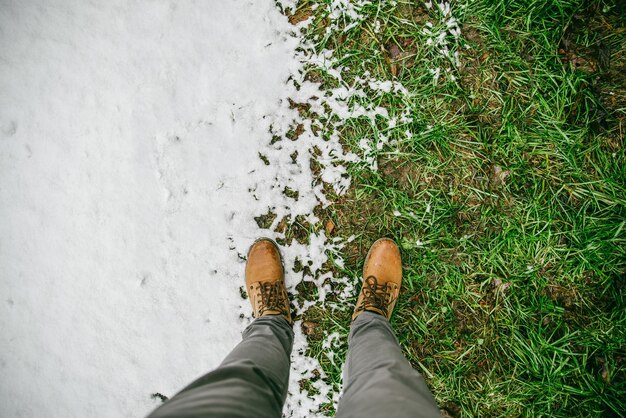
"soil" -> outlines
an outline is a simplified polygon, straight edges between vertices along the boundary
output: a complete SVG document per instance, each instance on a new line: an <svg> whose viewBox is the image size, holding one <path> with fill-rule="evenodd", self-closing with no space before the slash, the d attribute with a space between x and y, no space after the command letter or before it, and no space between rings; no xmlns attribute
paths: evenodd
<svg viewBox="0 0 626 418"><path fill-rule="evenodd" d="M607 133L605 146L616 152L624 147L623 126L626 113L626 84L624 80L626 72L626 38L623 34L626 26L626 3L622 1L613 1L607 5L593 2L576 14L565 30L558 50L564 64L572 71L579 71L590 75L589 84L581 90L578 100L573 104L570 113L570 118L575 124L578 111L588 111L590 105L595 112L595 119L591 126L593 133ZM585 41L590 38L593 42Z"/></svg>

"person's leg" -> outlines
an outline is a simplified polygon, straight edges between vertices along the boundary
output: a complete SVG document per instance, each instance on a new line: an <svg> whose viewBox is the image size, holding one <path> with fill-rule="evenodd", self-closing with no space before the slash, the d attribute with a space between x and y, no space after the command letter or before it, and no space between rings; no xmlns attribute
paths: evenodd
<svg viewBox="0 0 626 418"><path fill-rule="evenodd" d="M270 239L264 238L255 242L248 252L245 275L246 288L256 320L246 328L243 334L243 341L232 351L218 368L197 380L152 413L149 418L234 417L281 417L289 380L290 358L294 335L291 327L292 321L288 296L284 281L284 271L278 246Z"/></svg>
<svg viewBox="0 0 626 418"><path fill-rule="evenodd" d="M293 340L293 332L287 320L280 315L269 315L259 317L248 326L243 334L243 341L231 352L217 369L196 380L153 412L148 418L177 417L251 417L255 416L270 417L281 417L289 380L290 356Z"/></svg>
<svg viewBox="0 0 626 418"><path fill-rule="evenodd" d="M402 267L400 251L392 240L384 238L377 241L373 244L365 260L363 271L363 285L354 311L349 340L349 348L344 369L344 393L338 407L336 416L340 418L353 417L383 417L387 418L422 417L439 417L440 413L433 397L420 374L414 370L404 356L388 321L391 316L400 291L402 280Z"/></svg>
<svg viewBox="0 0 626 418"><path fill-rule="evenodd" d="M422 376L415 370L404 356L387 319L383 316L376 313L365 311L353 321L349 338L349 348L344 369L344 392L336 414L336 418L359 417L384 417L388 418L413 417L441 417L440 413L433 397Z"/></svg>

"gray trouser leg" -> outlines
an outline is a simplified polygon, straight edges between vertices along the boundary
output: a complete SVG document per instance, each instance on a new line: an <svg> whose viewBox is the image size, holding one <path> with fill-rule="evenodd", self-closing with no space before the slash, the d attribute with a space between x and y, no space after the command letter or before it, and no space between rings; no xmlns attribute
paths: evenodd
<svg viewBox="0 0 626 418"><path fill-rule="evenodd" d="M293 330L282 316L271 315L258 318L247 327L243 334L243 341L237 345L218 368L195 381L154 411L148 418L174 417L178 418L203 417L281 417L289 379L290 357L293 341Z"/></svg>
<svg viewBox="0 0 626 418"><path fill-rule="evenodd" d="M349 348L344 369L344 393L340 401L336 415L337 418L357 417L388 418L421 417L441 417L440 413L435 401L422 376L415 370L404 356L393 332L386 318L380 315L365 311L352 323L349 339Z"/></svg>

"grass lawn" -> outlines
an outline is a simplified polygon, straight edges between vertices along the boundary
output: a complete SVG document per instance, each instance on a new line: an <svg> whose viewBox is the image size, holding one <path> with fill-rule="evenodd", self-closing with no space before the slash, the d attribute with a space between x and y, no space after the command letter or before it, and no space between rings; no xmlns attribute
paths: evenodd
<svg viewBox="0 0 626 418"><path fill-rule="evenodd" d="M624 2L589 0L462 0L451 4L452 11L423 1L375 1L357 8L360 19L332 17L332 0L301 0L296 11L289 11L294 23L308 17L313 21L305 30L316 51L333 50L332 69L310 66L308 77L330 90L368 80L392 81L392 88L373 85L351 99L351 106L386 108L389 117L353 117L337 127L329 120L320 121L319 135L338 134L345 148L361 156L366 148L368 160L347 164L353 186L320 213L321 225L311 226L344 238L356 237L342 249L343 264L328 266L338 274L360 281L362 261L370 244L383 235L393 238L401 246L404 265L404 285L392 322L407 357L425 377L444 413L450 416L623 416L626 412L626 314L624 292L626 265L626 161L624 138L626 107L626 10ZM311 354L319 358L328 381L339 386L351 311L331 309L332 295L326 305L311 308L302 318L309 323ZM317 291L303 284L301 298ZM329 345L328 335L335 333L342 336Z"/></svg>

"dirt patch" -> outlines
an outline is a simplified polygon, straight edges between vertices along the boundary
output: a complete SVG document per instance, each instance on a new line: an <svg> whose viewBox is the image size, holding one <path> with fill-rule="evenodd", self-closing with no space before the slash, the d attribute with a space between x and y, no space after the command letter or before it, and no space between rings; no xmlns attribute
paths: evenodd
<svg viewBox="0 0 626 418"><path fill-rule="evenodd" d="M616 2L612 5L601 3L591 2L588 6L575 15L565 30L558 49L563 63L571 72L581 72L589 75L589 83L581 89L570 110L570 122L576 123L581 112L588 113L592 108L594 117L590 126L593 133L607 133L604 146L615 151L623 148L623 125L626 114L626 37L622 35L626 25L626 2Z"/></svg>
<svg viewBox="0 0 626 418"><path fill-rule="evenodd" d="M413 191L415 185L419 185L423 187L429 186L434 179L434 175L425 171L421 165L412 161L400 161L396 158L391 159L379 159L379 168L381 173L386 177L390 179L392 184L395 183L403 190L409 192Z"/></svg>
<svg viewBox="0 0 626 418"><path fill-rule="evenodd" d="M577 296L575 289L571 288L567 288L559 285L553 284L548 284L544 289L544 293L553 301L559 305L566 309L571 309L576 302Z"/></svg>
<svg viewBox="0 0 626 418"><path fill-rule="evenodd" d="M355 234L365 236L384 236L388 231L381 231L381 225L373 220L378 219L386 213L382 202L374 197L369 198L357 196L355 188L351 188L344 196L334 198L334 202L332 206L321 211L318 215L321 219L330 219L334 225L332 229L333 233L346 237ZM366 246L371 244L371 242L363 242L363 240L356 239L346 243L342 253L347 269L359 269L367 251Z"/></svg>

